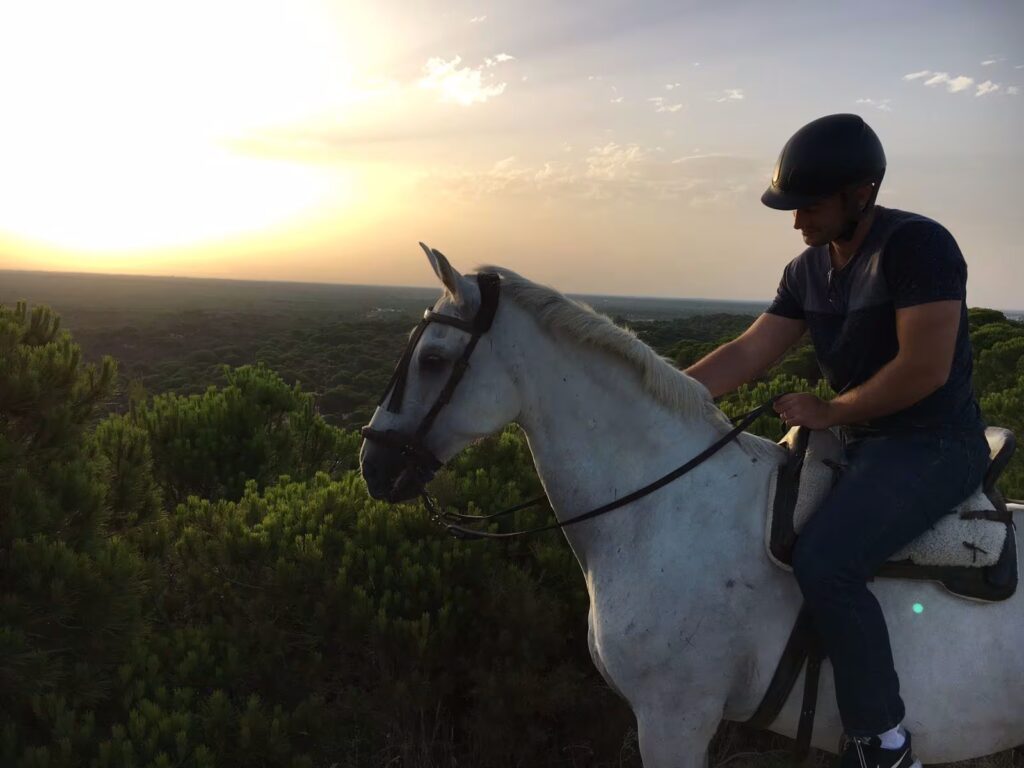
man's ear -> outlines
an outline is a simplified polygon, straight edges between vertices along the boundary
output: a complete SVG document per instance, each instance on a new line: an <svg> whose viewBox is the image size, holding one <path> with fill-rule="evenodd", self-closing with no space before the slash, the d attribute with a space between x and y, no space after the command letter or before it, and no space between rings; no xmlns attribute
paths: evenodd
<svg viewBox="0 0 1024 768"><path fill-rule="evenodd" d="M869 182L858 186L856 191L857 197L858 210L862 213L866 211L872 202L875 187L874 183Z"/></svg>
<svg viewBox="0 0 1024 768"><path fill-rule="evenodd" d="M473 301L474 291L470 280L461 275L440 251L430 248L421 242L419 244L426 254L435 273L443 285L459 305L467 306Z"/></svg>

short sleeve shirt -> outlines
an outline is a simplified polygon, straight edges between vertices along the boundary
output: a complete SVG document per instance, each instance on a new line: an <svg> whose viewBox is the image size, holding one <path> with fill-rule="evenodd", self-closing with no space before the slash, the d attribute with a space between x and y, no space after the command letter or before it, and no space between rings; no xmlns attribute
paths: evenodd
<svg viewBox="0 0 1024 768"><path fill-rule="evenodd" d="M766 312L805 321L823 375L836 393L852 389L870 378L897 354L895 310L940 300L960 300L961 306L960 322L950 374L944 385L910 407L858 426L871 431L889 432L939 429L965 431L979 429L984 425L973 392L973 369L966 304L967 265L955 240L945 228L927 217L877 206L873 224L860 248L841 270L832 269L828 245L808 248L785 267L776 296Z"/></svg>

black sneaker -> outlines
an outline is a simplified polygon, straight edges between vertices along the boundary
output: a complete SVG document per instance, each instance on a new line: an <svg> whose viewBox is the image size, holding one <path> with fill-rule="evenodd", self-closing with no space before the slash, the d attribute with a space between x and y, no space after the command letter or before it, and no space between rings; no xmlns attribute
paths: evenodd
<svg viewBox="0 0 1024 768"><path fill-rule="evenodd" d="M885 749L881 747L881 741L878 736L866 737L844 737L844 743L838 763L838 768L922 768L921 764L913 754L911 746L911 733L905 730L906 738L904 745L897 749Z"/></svg>

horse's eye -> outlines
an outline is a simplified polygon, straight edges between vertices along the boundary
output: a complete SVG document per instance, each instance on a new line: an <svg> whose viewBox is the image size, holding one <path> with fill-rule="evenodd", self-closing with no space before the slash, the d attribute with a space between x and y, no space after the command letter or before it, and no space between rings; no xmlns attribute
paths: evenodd
<svg viewBox="0 0 1024 768"><path fill-rule="evenodd" d="M421 368L426 371L436 371L440 369L444 366L445 362L443 358L436 354L429 354L421 358L420 363Z"/></svg>

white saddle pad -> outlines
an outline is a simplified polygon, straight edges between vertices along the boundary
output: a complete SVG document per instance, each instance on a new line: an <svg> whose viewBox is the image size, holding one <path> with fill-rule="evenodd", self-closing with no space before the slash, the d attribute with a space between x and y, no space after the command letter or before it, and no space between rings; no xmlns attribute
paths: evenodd
<svg viewBox="0 0 1024 768"><path fill-rule="evenodd" d="M979 486L975 493L951 510L930 529L890 557L890 561L909 561L921 565L969 566L981 567L993 565L1000 557L1006 537L1006 526L1002 522L980 519L963 520L960 513L996 509ZM809 436L807 450L800 477L799 489L794 514L794 530L798 533L829 492L834 480L834 471L824 461L841 462L843 457L842 447L838 437L832 430L813 430ZM770 545L771 519L770 513L765 537L770 557L783 568L791 569L771 556ZM793 427L780 443L791 446L794 442L797 428Z"/></svg>

